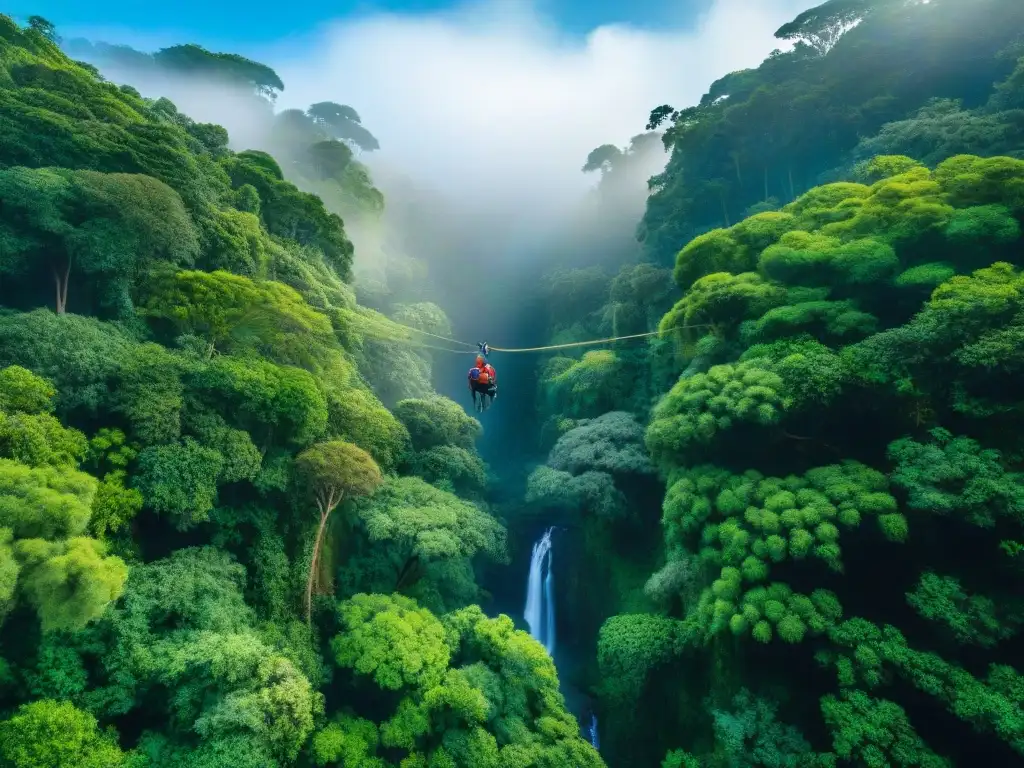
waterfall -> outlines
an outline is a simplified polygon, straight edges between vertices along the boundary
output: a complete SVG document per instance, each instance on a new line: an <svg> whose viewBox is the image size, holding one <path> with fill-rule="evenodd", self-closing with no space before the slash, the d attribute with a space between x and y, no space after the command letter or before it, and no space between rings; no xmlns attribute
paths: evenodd
<svg viewBox="0 0 1024 768"><path fill-rule="evenodd" d="M589 738L590 742L594 748L599 750L598 722L596 714L592 713L591 716L591 722L589 728Z"/></svg>
<svg viewBox="0 0 1024 768"><path fill-rule="evenodd" d="M549 654L553 656L555 645L555 623L552 560L552 528L547 529L533 547L527 589L527 593L524 617L530 629L530 634L544 645Z"/></svg>

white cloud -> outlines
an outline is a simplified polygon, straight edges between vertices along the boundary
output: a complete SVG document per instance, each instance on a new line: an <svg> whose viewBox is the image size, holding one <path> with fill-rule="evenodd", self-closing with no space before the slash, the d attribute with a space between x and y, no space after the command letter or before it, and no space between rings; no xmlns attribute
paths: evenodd
<svg viewBox="0 0 1024 768"><path fill-rule="evenodd" d="M263 59L275 67L287 86L279 106L303 108L316 101L329 100L354 105L383 146L374 158L467 199L500 202L529 210L561 200L590 183L579 171L590 149L605 143L626 144L631 136L643 131L650 109L666 101L680 107L697 101L713 80L733 70L756 65L776 46L772 32L806 5L806 0L718 0L690 31L642 31L621 26L598 28L584 40L566 38L530 11L527 3L490 5L490 13L468 12L438 16L377 16L330 26L300 50L272 49Z"/></svg>
<svg viewBox="0 0 1024 768"><path fill-rule="evenodd" d="M437 222L469 242L484 236L514 251L518 234L533 240L564 217L596 179L579 171L591 149L608 142L623 146L644 128L650 109L665 102L681 107L696 103L713 81L730 71L757 65L779 42L771 33L807 6L807 0L714 0L706 14L685 29L643 30L621 25L600 27L583 39L564 34L537 12L531 0L483 0L446 13L417 15L378 14L329 24L309 35L261 48L206 45L247 55L275 68L287 87L276 107L304 109L319 100L352 104L381 143L381 150L364 157L387 196L389 178L397 172L437 192L450 203L442 209L455 213L456 221ZM259 120L249 103L216 87L170 81L139 83L137 73L107 73L113 80L132 82L147 95L167 95L194 118L226 125L236 149L260 145ZM123 34L102 34L88 36L152 50L145 39ZM643 184L637 183L637 201L624 216L635 218L642 206ZM164 33L159 44L170 44Z"/></svg>

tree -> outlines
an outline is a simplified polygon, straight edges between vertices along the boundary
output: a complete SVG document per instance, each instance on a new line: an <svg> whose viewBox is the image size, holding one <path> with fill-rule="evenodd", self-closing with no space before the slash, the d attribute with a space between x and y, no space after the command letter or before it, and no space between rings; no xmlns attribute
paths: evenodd
<svg viewBox="0 0 1024 768"><path fill-rule="evenodd" d="M308 162L314 172L316 179L340 179L353 160L352 150L343 142L331 140L319 142L311 145L308 150Z"/></svg>
<svg viewBox="0 0 1024 768"><path fill-rule="evenodd" d="M21 706L9 719L0 722L0 757L4 764L24 768L60 768L74 764L84 768L118 768L128 765L127 756L118 746L116 736L108 732L100 732L95 717L69 703L46 699Z"/></svg>
<svg viewBox="0 0 1024 768"><path fill-rule="evenodd" d="M322 127L335 138L352 143L364 151L373 151L379 149L379 142L361 123L360 116L352 107L331 102L320 102L310 106L307 113L316 124Z"/></svg>
<svg viewBox="0 0 1024 768"><path fill-rule="evenodd" d="M43 632L80 629L100 616L122 593L129 569L119 557L107 555L107 547L102 541L84 537L75 537L65 541L51 542L30 539L17 542L15 546L16 555L22 560L23 573L18 582L27 600L37 611Z"/></svg>
<svg viewBox="0 0 1024 768"><path fill-rule="evenodd" d="M407 461L409 471L439 488L465 496L472 497L481 493L487 484L487 468L478 455L464 448L448 445L440 445L423 451L415 452Z"/></svg>
<svg viewBox="0 0 1024 768"><path fill-rule="evenodd" d="M147 447L140 453L135 482L148 507L161 514L169 516L179 530L186 530L202 522L206 521L217 500L217 480L224 462L222 454L189 437L180 442Z"/></svg>
<svg viewBox="0 0 1024 768"><path fill-rule="evenodd" d="M834 47L841 37L863 19L881 0L830 0L799 15L792 21L779 28L775 33L775 38L800 41L811 47L821 55L825 55Z"/></svg>
<svg viewBox="0 0 1024 768"><path fill-rule="evenodd" d="M93 318L70 314L60 317L44 308L30 312L9 314L0 318L0 348L4 365L16 364L30 370L52 382L56 390L54 402L58 414L64 417L73 412L95 415L112 402L109 383L124 361L131 359L136 344L125 330L113 324L101 322Z"/></svg>
<svg viewBox="0 0 1024 768"><path fill-rule="evenodd" d="M216 352L243 352L254 350L281 363L314 366L325 361L326 350L337 346L329 319L309 306L293 288L274 281L256 281L218 269L218 272L182 271L155 281L148 289L149 293L143 311L145 315L163 322L177 333L197 336L208 341L207 355L211 356Z"/></svg>
<svg viewBox="0 0 1024 768"><path fill-rule="evenodd" d="M97 485L94 478L77 470L76 463L53 466L30 467L3 457L0 465L0 616L11 609L16 593L37 611L44 632L66 629L80 629L103 614L109 605L120 596L127 576L127 567L119 557L108 556L104 543L84 536L90 522L91 508Z"/></svg>
<svg viewBox="0 0 1024 768"><path fill-rule="evenodd" d="M350 443L336 440L315 445L299 454L296 461L300 475L308 484L308 492L314 497L319 513L320 519L314 542L305 594L305 610L307 623L311 621L311 605L314 580L324 534L330 514L345 500L372 493L383 481L379 468L371 456L362 449Z"/></svg>
<svg viewBox="0 0 1024 768"><path fill-rule="evenodd" d="M646 127L647 131L654 131L667 119L674 120L678 113L672 106L667 104L654 108L650 113Z"/></svg>
<svg viewBox="0 0 1024 768"><path fill-rule="evenodd" d="M51 413L54 407L52 400L56 392L51 383L21 366L11 365L0 370L0 410L8 412L21 412L31 414Z"/></svg>
<svg viewBox="0 0 1024 768"><path fill-rule="evenodd" d="M350 388L329 388L326 394L328 414L327 436L342 439L357 445L370 453L384 472L391 472L400 464L409 448L410 436L404 426L374 395L368 388L357 386Z"/></svg>
<svg viewBox="0 0 1024 768"><path fill-rule="evenodd" d="M472 559L479 551L499 560L505 553L505 530L496 520L476 505L434 486L417 477L388 478L378 491L358 504L357 513L374 547L384 547L388 556L387 563L394 575L392 591L401 591L416 583L429 563L443 560Z"/></svg>
<svg viewBox="0 0 1024 768"><path fill-rule="evenodd" d="M198 236L178 194L161 182L147 176L47 169L10 168L0 172L0 203L4 212L0 220L0 246L3 252L4 272L19 275L46 267L54 283L56 312L63 315L67 308L69 279L74 265L99 283L105 304L123 313L132 287L150 264L159 259L174 264L189 264L199 251Z"/></svg>
<svg viewBox="0 0 1024 768"><path fill-rule="evenodd" d="M951 763L932 752L913 728L903 708L890 701L875 699L858 690L843 692L842 698L830 695L822 698L821 707L823 716L834 732L833 744L837 755L845 759L868 762L883 759L891 765L902 766L921 766L925 768L949 768Z"/></svg>
<svg viewBox="0 0 1024 768"><path fill-rule="evenodd" d="M314 715L323 705L298 662L309 657L293 639L256 630L254 610L245 603L246 570L221 549L204 547L178 549L169 557L134 567L124 597L99 621L81 631L43 639L39 659L29 677L33 692L44 697L70 699L105 720L133 713L140 707L159 712L159 732L147 730L140 737L139 750L163 766L262 766L291 764L312 731Z"/></svg>
<svg viewBox="0 0 1024 768"><path fill-rule="evenodd" d="M33 15L28 17L27 22L29 27L32 31L36 32L52 42L59 44L61 41L56 32L56 28L53 23L41 16Z"/></svg>
<svg viewBox="0 0 1024 768"><path fill-rule="evenodd" d="M478 420L467 415L462 407L450 399L438 396L425 399L409 399L400 401L394 409L395 415L406 426L412 441L412 447L417 450L424 450L441 445L452 445L469 449L482 432L482 426Z"/></svg>
<svg viewBox="0 0 1024 768"><path fill-rule="evenodd" d="M355 756L361 765L383 767L381 753L408 766L447 765L497 766L507 764L601 768L604 764L596 751L580 737L578 724L566 709L552 660L537 641L515 627L510 617L487 618L476 605L447 615L439 619L411 599L398 595L358 594L338 606L342 629L330 643L338 667L352 670L359 692L355 713L340 712L313 746L326 759ZM365 720L361 715L382 718L382 723ZM381 701L382 707L365 707L369 701Z"/></svg>
<svg viewBox="0 0 1024 768"><path fill-rule="evenodd" d="M379 687L385 690L401 690L405 688L429 688L440 683L450 658L450 651L445 643L444 628L436 617L407 597L359 594L339 605L340 618L348 631L335 637L330 644L338 666L353 668L358 674L371 676ZM382 646L391 647L393 652L383 657L378 651Z"/></svg>
<svg viewBox="0 0 1024 768"><path fill-rule="evenodd" d="M256 93L272 101L276 100L277 92L284 90L284 85L275 71L269 67L236 54L214 53L196 44L185 44L162 49L151 55L157 65L173 72L185 75L220 79L236 85L243 84L253 88Z"/></svg>
<svg viewBox="0 0 1024 768"><path fill-rule="evenodd" d="M580 169L585 173L592 172L596 170L600 170L606 172L612 169L615 163L623 155L620 149L614 145L607 144L599 147L591 151L584 166Z"/></svg>
<svg viewBox="0 0 1024 768"><path fill-rule="evenodd" d="M306 447L323 435L328 422L328 405L319 379L308 371L296 367L277 365L261 358L225 356L218 357L189 376L189 384L193 394L212 410L249 433L264 454L275 446Z"/></svg>
<svg viewBox="0 0 1024 768"><path fill-rule="evenodd" d="M646 474L654 471L643 446L644 430L631 414L613 411L582 423L559 438L548 457L548 464L555 469L577 474L593 470L615 474Z"/></svg>
<svg viewBox="0 0 1024 768"><path fill-rule="evenodd" d="M913 157L929 166L933 166L955 155L970 154L985 156L1010 153L1024 140L1024 126L1018 114L965 109L960 101L948 99L934 99L908 118L885 124L876 135L864 138L853 151L854 157L867 159L880 155L901 155Z"/></svg>
<svg viewBox="0 0 1024 768"><path fill-rule="evenodd" d="M542 466L531 472L527 483L526 502L539 504L555 509L571 512L584 512L605 519L614 519L628 513L628 503L623 493L616 488L613 477L605 472L589 470L577 475L548 466Z"/></svg>
<svg viewBox="0 0 1024 768"><path fill-rule="evenodd" d="M248 151L223 158L219 164L228 174L233 189L237 190L248 184L257 191L260 201L260 215L269 234L295 241L302 246L311 246L320 250L328 263L343 280L350 280L353 247L344 229L344 223L338 215L327 210L322 199L313 194L300 190L296 185L283 179L279 165L265 153ZM321 139L314 134L304 139L298 160L302 158L307 148ZM297 116L305 123L310 122L298 111ZM286 112L276 118L280 122L286 119Z"/></svg>

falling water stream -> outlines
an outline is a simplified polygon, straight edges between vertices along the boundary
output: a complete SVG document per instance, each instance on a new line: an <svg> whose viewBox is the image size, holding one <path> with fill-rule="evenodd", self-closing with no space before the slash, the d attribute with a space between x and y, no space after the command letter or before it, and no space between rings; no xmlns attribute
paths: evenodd
<svg viewBox="0 0 1024 768"><path fill-rule="evenodd" d="M554 655L555 645L555 616L552 569L552 536L554 527L547 529L533 547L531 563L528 580L524 617L530 629L530 634L543 644L549 655Z"/></svg>
<svg viewBox="0 0 1024 768"><path fill-rule="evenodd" d="M552 537L555 527L549 527L534 544L532 554L528 579L524 617L529 627L530 634L543 645L553 658L556 644L555 635L555 609L552 558ZM599 749L598 726L596 714L591 711L589 721L585 727L588 740L595 749Z"/></svg>

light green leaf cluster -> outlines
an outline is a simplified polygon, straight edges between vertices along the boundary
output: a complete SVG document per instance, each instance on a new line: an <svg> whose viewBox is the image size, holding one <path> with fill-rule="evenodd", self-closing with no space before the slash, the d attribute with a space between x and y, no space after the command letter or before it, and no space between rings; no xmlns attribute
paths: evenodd
<svg viewBox="0 0 1024 768"><path fill-rule="evenodd" d="M57 768L74 765L83 768L126 768L132 764L119 746L115 734L100 731L96 719L68 702L43 700L23 705L9 718L0 723L0 761L8 765L24 768Z"/></svg>
<svg viewBox="0 0 1024 768"><path fill-rule="evenodd" d="M377 491L358 505L357 512L372 542L393 547L405 557L414 557L423 562L457 558L471 558L479 551L500 559L505 553L505 530L496 520L476 505L429 484L417 477L391 477Z"/></svg>
<svg viewBox="0 0 1024 768"><path fill-rule="evenodd" d="M722 576L711 586L715 598L711 626L715 632L727 621L730 632L738 636L750 636L758 642L767 644L776 638L787 644L798 644L807 636L821 636L841 618L842 609L834 593L827 590L816 590L809 596L796 593L785 583L773 583L765 587L755 587L739 597L739 579L734 569L724 569Z"/></svg>
<svg viewBox="0 0 1024 768"><path fill-rule="evenodd" d="M411 399L399 401L394 410L396 416L408 430L414 450L423 450L440 445L451 445L470 449L482 432L482 426L478 420L467 415L464 409L450 399L438 396L425 399Z"/></svg>
<svg viewBox="0 0 1024 768"><path fill-rule="evenodd" d="M10 367L0 371L0 396L10 411L0 411L0 454L12 458L0 458L0 608L4 615L13 608L17 593L37 611L44 632L81 628L101 615L123 590L128 570L122 559L109 555L103 542L86 537L97 498L98 481L77 469L89 447L82 433L65 428L49 413L53 389L46 381L23 369ZM117 478L103 485L102 504L110 499L109 489Z"/></svg>
<svg viewBox="0 0 1024 768"><path fill-rule="evenodd" d="M598 640L598 663L604 680L603 687L609 696L635 703L641 695L649 675L661 665L669 663L686 643L688 638L686 625L676 619L650 614L622 614L610 618L602 625Z"/></svg>
<svg viewBox="0 0 1024 768"><path fill-rule="evenodd" d="M678 285L686 290L699 278L718 272L728 272L734 274L752 271L760 252L786 232L796 227L796 220L790 212L766 212L755 215L728 229L716 229L695 238L679 252L673 276Z"/></svg>
<svg viewBox="0 0 1024 768"><path fill-rule="evenodd" d="M742 338L749 343L764 343L807 334L824 341L834 342L855 341L876 331L879 322L875 316L859 309L854 300L814 300L799 301L769 310L755 321L745 323L741 331Z"/></svg>
<svg viewBox="0 0 1024 768"><path fill-rule="evenodd" d="M289 286L274 281L256 282L248 278L223 271L212 272L182 271L154 283L143 310L144 316L172 325L175 334L190 334L204 339L213 351L243 355L255 352L278 364L320 369L326 364L337 346L330 320L307 304L299 293Z"/></svg>
<svg viewBox="0 0 1024 768"><path fill-rule="evenodd" d="M842 570L839 543L839 529L859 527L863 516L876 516L884 536L900 540L901 519L895 499L886 492L886 477L880 473L854 461L812 469L802 477L766 478L753 470L739 476L708 466L680 474L669 486L663 508L663 521L667 546L705 545L717 552L716 558L726 565L741 569L747 582L764 579L769 562L816 557L835 570Z"/></svg>
<svg viewBox="0 0 1024 768"><path fill-rule="evenodd" d="M884 282L898 270L900 263L893 248L884 242L869 238L863 238L844 243L839 238L817 233L792 231L787 233L775 244L764 250L759 259L758 268L761 273L780 283L810 286L831 286L847 284L860 285Z"/></svg>
<svg viewBox="0 0 1024 768"><path fill-rule="evenodd" d="M547 393L550 410L573 418L592 418L613 410L628 396L628 381L622 361L615 351L611 350L588 351L578 360L557 357L564 365L546 370L541 383Z"/></svg>
<svg viewBox="0 0 1024 768"><path fill-rule="evenodd" d="M343 389L331 387L326 390L327 420L327 434L351 442L369 452L384 471L392 471L400 464L409 449L409 435L404 425L365 387L355 386Z"/></svg>
<svg viewBox="0 0 1024 768"><path fill-rule="evenodd" d="M895 541L906 539L906 523L887 487L886 476L856 462L814 468L801 477L767 478L751 470L739 476L707 465L677 475L667 489L663 510L663 525L667 549L699 552L699 561L720 571L717 579L703 592L692 613L707 638L727 630L768 644L775 636L787 643L798 643L808 634L821 635L840 618L842 610L834 593L818 589L809 597L795 593L787 583L769 582L773 566L784 562L797 563L812 557L838 573L843 570L840 530L858 528L864 517L876 517L882 537Z"/></svg>
<svg viewBox="0 0 1024 768"><path fill-rule="evenodd" d="M745 272L735 275L725 272L716 272L704 276L694 282L684 296L661 320L659 330L665 333L672 332L678 339L687 340L702 335L708 326L721 335L727 333L744 321L756 319L770 309L785 303L786 293L784 289L768 281L755 272Z"/></svg>
<svg viewBox="0 0 1024 768"><path fill-rule="evenodd" d="M600 768L603 764L595 750L580 738L578 725L565 708L553 662L537 641L518 629L506 615L488 619L476 605L438 619L406 597L358 594L338 607L344 629L331 643L338 663L382 689L398 693L393 712L375 731L372 724L345 713L313 739L318 765L343 756L366 768L385 764L376 751L386 749L403 767L541 765Z"/></svg>
<svg viewBox="0 0 1024 768"><path fill-rule="evenodd" d="M785 393L784 382L780 376L755 361L713 367L706 373L681 378L654 410L652 420L646 434L646 444L656 462L664 466L672 464L684 465L693 452L740 423L765 426L777 423L791 404Z"/></svg>
<svg viewBox="0 0 1024 768"><path fill-rule="evenodd" d="M372 721L343 714L335 717L325 726L314 734L312 744L313 761L316 766L328 766L336 764L350 765L354 768L387 768L387 763L381 758L371 756L376 752L379 742L378 730Z"/></svg>

